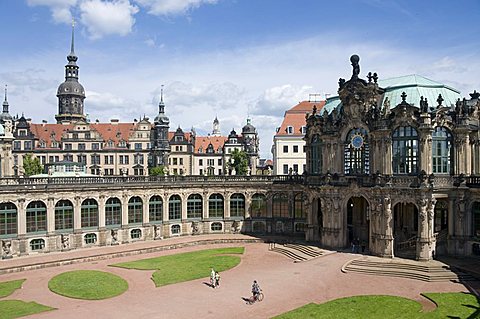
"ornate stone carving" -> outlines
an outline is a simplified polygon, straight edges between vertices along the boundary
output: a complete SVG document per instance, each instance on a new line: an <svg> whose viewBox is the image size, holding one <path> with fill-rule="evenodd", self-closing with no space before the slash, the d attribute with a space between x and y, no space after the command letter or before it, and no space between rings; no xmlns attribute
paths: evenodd
<svg viewBox="0 0 480 319"><path fill-rule="evenodd" d="M12 251L11 246L12 244L10 240L2 240L2 259L8 259L12 258Z"/></svg>

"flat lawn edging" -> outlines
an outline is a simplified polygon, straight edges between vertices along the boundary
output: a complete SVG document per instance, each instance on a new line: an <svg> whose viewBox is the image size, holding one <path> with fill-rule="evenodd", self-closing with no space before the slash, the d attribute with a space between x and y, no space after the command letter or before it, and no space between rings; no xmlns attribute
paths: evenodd
<svg viewBox="0 0 480 319"><path fill-rule="evenodd" d="M439 306L434 311L426 312L422 312L422 306L416 301L401 297L380 295L347 297L334 300L321 304L311 303L301 307L274 317L276 319L317 318L322 319L359 319L363 318L376 319L385 319L389 318L396 319L409 319L414 318L423 319L446 318L480 318L480 300L472 294L468 293L426 293L422 294Z"/></svg>
<svg viewBox="0 0 480 319"><path fill-rule="evenodd" d="M10 295L16 290L21 288L23 283L26 279L19 279L21 280L16 280L4 282L0 282L0 298L2 298L6 297Z"/></svg>
<svg viewBox="0 0 480 319"><path fill-rule="evenodd" d="M242 259L238 256L230 256L233 255L240 255L244 253L244 247L228 247L226 248L210 249L151 258L129 262L114 264L109 266L140 270L157 270L152 274L152 279L157 287L182 282L208 277L210 273L210 269L213 268L217 271L220 272L230 269L238 265Z"/></svg>
<svg viewBox="0 0 480 319"><path fill-rule="evenodd" d="M117 296L125 292L128 288L128 284L126 280L114 274L102 271L92 270L76 270L74 271L64 272L52 278L48 284L48 288L55 293L66 297L78 299L95 300L105 299Z"/></svg>
<svg viewBox="0 0 480 319"><path fill-rule="evenodd" d="M0 300L0 319L7 319L16 318L48 311L55 310L55 308L50 307L34 302L26 302L19 300Z"/></svg>

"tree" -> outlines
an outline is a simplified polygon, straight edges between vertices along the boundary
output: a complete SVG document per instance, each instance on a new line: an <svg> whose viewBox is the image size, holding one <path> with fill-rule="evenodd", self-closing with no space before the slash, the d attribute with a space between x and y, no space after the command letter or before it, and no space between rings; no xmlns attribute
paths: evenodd
<svg viewBox="0 0 480 319"><path fill-rule="evenodd" d="M43 169L43 167L40 162L39 158L35 157L32 156L32 154L28 154L23 156L23 163L24 175L29 176L42 173Z"/></svg>
<svg viewBox="0 0 480 319"><path fill-rule="evenodd" d="M228 164L230 168L235 169L236 175L246 175L248 170L248 157L245 151L236 149L234 149L234 150L231 154L231 158L229 163Z"/></svg>
<svg viewBox="0 0 480 319"><path fill-rule="evenodd" d="M166 175L166 167L162 165L158 165L160 166L156 166L149 169L149 175L152 176L162 176Z"/></svg>

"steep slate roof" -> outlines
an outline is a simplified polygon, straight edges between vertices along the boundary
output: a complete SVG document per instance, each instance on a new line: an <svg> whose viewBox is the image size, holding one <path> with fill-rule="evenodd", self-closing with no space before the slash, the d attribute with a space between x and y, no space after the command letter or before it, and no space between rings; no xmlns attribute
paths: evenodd
<svg viewBox="0 0 480 319"><path fill-rule="evenodd" d="M197 136L195 139L195 143L194 150L195 153L199 153L199 149L202 148L202 153L205 153L208 146L211 142L216 154L217 152L219 147L223 147L223 146L228 139L228 137L222 136L213 136L201 137Z"/></svg>
<svg viewBox="0 0 480 319"><path fill-rule="evenodd" d="M314 102L306 101L301 102L285 112L284 118L279 130L275 136L302 136L304 135L301 130L302 127L306 125L306 121L305 117L306 113L312 113L314 105L317 107L317 112L321 110L325 106L325 101ZM288 125L293 127L293 134L288 134L287 129Z"/></svg>

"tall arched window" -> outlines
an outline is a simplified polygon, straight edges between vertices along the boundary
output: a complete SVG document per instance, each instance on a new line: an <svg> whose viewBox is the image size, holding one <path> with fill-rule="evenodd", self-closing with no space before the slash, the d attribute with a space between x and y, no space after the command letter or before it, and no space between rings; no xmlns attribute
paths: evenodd
<svg viewBox="0 0 480 319"><path fill-rule="evenodd" d="M88 198L90 199L86 199L82 202L81 209L81 226L82 228L91 227L98 227L98 204L96 200L94 199Z"/></svg>
<svg viewBox="0 0 480 319"><path fill-rule="evenodd" d="M28 204L26 211L26 230L28 233L33 232L47 231L47 212L46 205L41 201L35 201Z"/></svg>
<svg viewBox="0 0 480 319"><path fill-rule="evenodd" d="M288 196L286 194L280 193L273 196L272 209L273 216L276 217L288 218L290 217Z"/></svg>
<svg viewBox="0 0 480 319"><path fill-rule="evenodd" d="M67 200L60 200L55 206L55 230L69 230L73 229L73 205L71 201Z"/></svg>
<svg viewBox="0 0 480 319"><path fill-rule="evenodd" d="M150 222L157 222L162 221L163 217L163 201L161 197L157 195L150 197L149 206L149 213L150 219L149 217Z"/></svg>
<svg viewBox="0 0 480 319"><path fill-rule="evenodd" d="M119 226L121 225L122 213L122 206L121 202L118 198L114 197L113 198L109 198L106 202L105 207L105 225L108 226Z"/></svg>
<svg viewBox="0 0 480 319"><path fill-rule="evenodd" d="M480 202L474 202L472 206L472 214L473 222L472 224L473 236L480 238Z"/></svg>
<svg viewBox="0 0 480 319"><path fill-rule="evenodd" d="M449 130L444 127L437 127L432 134L432 163L433 173L448 174L452 172L452 153L452 135Z"/></svg>
<svg viewBox="0 0 480 319"><path fill-rule="evenodd" d="M198 194L190 194L187 200L187 218L202 218L203 210L203 205L202 196Z"/></svg>
<svg viewBox="0 0 480 319"><path fill-rule="evenodd" d="M252 196L252 200L250 208L251 210L251 217L267 217L267 207L266 196L262 194L255 194Z"/></svg>
<svg viewBox="0 0 480 319"><path fill-rule="evenodd" d="M181 219L181 197L178 195L172 195L169 200L169 220L176 220Z"/></svg>
<svg viewBox="0 0 480 319"><path fill-rule="evenodd" d="M13 235L17 233L17 210L16 206L12 203L8 202L9 203L0 203L0 236L5 235Z"/></svg>
<svg viewBox="0 0 480 319"><path fill-rule="evenodd" d="M322 155L321 140L319 134L314 134L311 140L309 156L308 161L308 173L311 174L321 174L322 172Z"/></svg>
<svg viewBox="0 0 480 319"><path fill-rule="evenodd" d="M244 217L245 211L245 198L243 194L233 194L230 198L230 216L233 217Z"/></svg>
<svg viewBox="0 0 480 319"><path fill-rule="evenodd" d="M304 195L302 192L301 194L297 194L295 197L294 204L294 218L297 219L305 219L306 217L306 213L304 209Z"/></svg>
<svg viewBox="0 0 480 319"><path fill-rule="evenodd" d="M128 203L128 223L131 224L135 224L142 223L143 219L143 202L141 198L137 196L130 198L129 202Z"/></svg>
<svg viewBox="0 0 480 319"><path fill-rule="evenodd" d="M392 137L392 150L393 160L392 162L394 174L403 174L418 173L418 168L419 157L418 148L418 135L416 129L410 126L402 126L394 130Z"/></svg>
<svg viewBox="0 0 480 319"><path fill-rule="evenodd" d="M446 201L444 200L439 200L436 204L434 210L434 232L440 232L440 231L448 228L448 205Z"/></svg>
<svg viewBox="0 0 480 319"><path fill-rule="evenodd" d="M366 130L362 128L355 128L350 131L347 136L345 143L344 168L345 175L358 175L369 174L369 153L368 134Z"/></svg>
<svg viewBox="0 0 480 319"><path fill-rule="evenodd" d="M223 218L224 214L224 200L222 195L220 194L212 194L209 199L209 217L212 218Z"/></svg>

